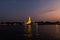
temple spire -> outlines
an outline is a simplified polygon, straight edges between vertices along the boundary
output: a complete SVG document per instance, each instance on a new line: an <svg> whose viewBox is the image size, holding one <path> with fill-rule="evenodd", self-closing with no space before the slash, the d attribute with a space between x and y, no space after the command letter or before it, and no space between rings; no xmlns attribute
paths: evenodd
<svg viewBox="0 0 60 40"><path fill-rule="evenodd" d="M29 15L27 22L24 23L26 24L31 24L31 19Z"/></svg>

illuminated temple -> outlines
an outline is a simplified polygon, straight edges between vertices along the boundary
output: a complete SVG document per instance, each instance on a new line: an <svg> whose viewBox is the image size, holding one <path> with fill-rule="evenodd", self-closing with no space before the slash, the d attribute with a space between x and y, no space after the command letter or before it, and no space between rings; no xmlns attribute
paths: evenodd
<svg viewBox="0 0 60 40"><path fill-rule="evenodd" d="M28 25L31 24L31 19L32 18L28 17L28 20L24 23Z"/></svg>

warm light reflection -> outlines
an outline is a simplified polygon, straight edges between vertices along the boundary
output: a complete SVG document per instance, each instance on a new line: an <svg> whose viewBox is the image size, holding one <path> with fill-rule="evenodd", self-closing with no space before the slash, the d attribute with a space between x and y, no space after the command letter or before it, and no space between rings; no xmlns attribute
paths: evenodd
<svg viewBox="0 0 60 40"><path fill-rule="evenodd" d="M58 34L58 25L56 25L56 31Z"/></svg>
<svg viewBox="0 0 60 40"><path fill-rule="evenodd" d="M27 34L28 38L32 39L30 38L32 38L32 34L31 25L27 25Z"/></svg>
<svg viewBox="0 0 60 40"><path fill-rule="evenodd" d="M59 26L60 25L56 25L56 38L59 39L60 37Z"/></svg>
<svg viewBox="0 0 60 40"><path fill-rule="evenodd" d="M26 32L31 33L31 25L27 25L28 31Z"/></svg>

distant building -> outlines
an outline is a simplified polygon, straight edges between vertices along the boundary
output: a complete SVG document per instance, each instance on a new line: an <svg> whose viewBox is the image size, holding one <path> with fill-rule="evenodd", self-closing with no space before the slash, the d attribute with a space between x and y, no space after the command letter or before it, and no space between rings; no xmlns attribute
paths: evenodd
<svg viewBox="0 0 60 40"><path fill-rule="evenodd" d="M27 22L24 23L26 24L31 24L31 19L29 15Z"/></svg>

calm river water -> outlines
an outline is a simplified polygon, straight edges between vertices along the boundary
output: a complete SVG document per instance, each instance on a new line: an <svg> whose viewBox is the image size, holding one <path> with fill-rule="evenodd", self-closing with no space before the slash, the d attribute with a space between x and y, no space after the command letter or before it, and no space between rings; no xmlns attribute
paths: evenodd
<svg viewBox="0 0 60 40"><path fill-rule="evenodd" d="M26 28L25 27L26 32L25 30L26 34L23 36L28 37L25 39L30 40L60 40L60 25L40 25L34 24L36 25L29 25L25 26ZM26 29L27 29L27 30L26 31Z"/></svg>
<svg viewBox="0 0 60 40"><path fill-rule="evenodd" d="M0 40L8 40L6 39L11 40L60 40L60 25L39 25L35 24L31 25L17 24L19 25L0 25Z"/></svg>

